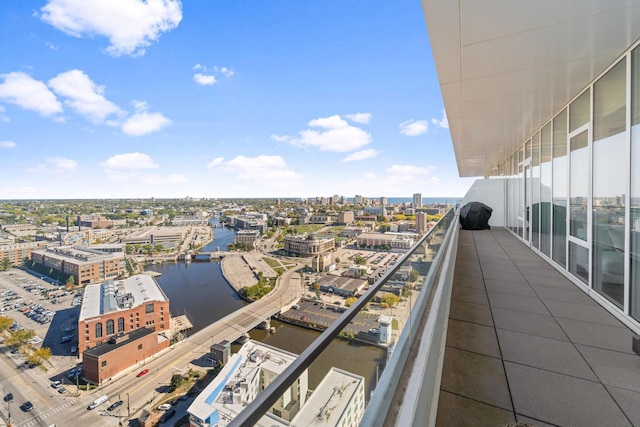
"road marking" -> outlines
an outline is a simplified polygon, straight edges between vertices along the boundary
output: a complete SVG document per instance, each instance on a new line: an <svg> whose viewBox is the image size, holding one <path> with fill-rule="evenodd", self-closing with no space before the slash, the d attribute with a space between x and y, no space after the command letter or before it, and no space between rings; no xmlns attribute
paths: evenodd
<svg viewBox="0 0 640 427"><path fill-rule="evenodd" d="M64 409L73 405L77 402L73 399L58 407L49 409L21 423L15 424L16 427L20 426L29 427L36 424L40 421L42 421L48 417L57 413Z"/></svg>

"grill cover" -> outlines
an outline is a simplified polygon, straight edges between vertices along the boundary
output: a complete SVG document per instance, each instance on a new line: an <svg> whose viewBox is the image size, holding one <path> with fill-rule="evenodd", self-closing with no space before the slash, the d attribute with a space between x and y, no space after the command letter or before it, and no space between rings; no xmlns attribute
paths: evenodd
<svg viewBox="0 0 640 427"><path fill-rule="evenodd" d="M479 230L490 229L488 222L492 213L492 208L480 202L469 202L460 209L460 214L459 218L462 228L468 230Z"/></svg>

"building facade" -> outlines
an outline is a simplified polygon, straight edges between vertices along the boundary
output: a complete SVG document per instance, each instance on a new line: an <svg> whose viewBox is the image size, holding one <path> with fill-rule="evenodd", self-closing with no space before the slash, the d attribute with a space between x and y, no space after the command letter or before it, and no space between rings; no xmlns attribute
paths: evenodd
<svg viewBox="0 0 640 427"><path fill-rule="evenodd" d="M76 285L85 285L115 278L126 272L126 266L123 252L109 254L86 247L75 246L73 247L54 247L41 250L33 250L31 254L32 261L45 267L51 268L66 275L73 276Z"/></svg>
<svg viewBox="0 0 640 427"><path fill-rule="evenodd" d="M157 333L163 333L170 330L170 318L169 301L157 282L149 275L137 275L124 280L112 281L87 286L84 291L82 304L78 321L78 348L80 352L84 351L108 342L110 338L123 334L127 334L145 327Z"/></svg>
<svg viewBox="0 0 640 427"><path fill-rule="evenodd" d="M347 211L343 212L338 213L338 223L343 224L351 224L355 222L355 218L354 213L353 211Z"/></svg>
<svg viewBox="0 0 640 427"><path fill-rule="evenodd" d="M310 234L306 236L286 236L284 242L284 250L286 254L290 256L311 257L319 255L323 255L335 249L335 240L332 238L328 238L322 239L313 234Z"/></svg>
<svg viewBox="0 0 640 427"><path fill-rule="evenodd" d="M420 234L424 234L427 230L427 215L423 212L417 212L415 216L415 227L416 233Z"/></svg>
<svg viewBox="0 0 640 427"><path fill-rule="evenodd" d="M417 208L423 207L422 206L422 194L420 193L414 193L412 199L412 207Z"/></svg>
<svg viewBox="0 0 640 427"><path fill-rule="evenodd" d="M21 243L4 245L0 245L0 260L7 258L11 262L13 266L19 266L23 264L25 259L32 259L32 252L36 250L41 250L47 247L50 243L42 241L37 242Z"/></svg>

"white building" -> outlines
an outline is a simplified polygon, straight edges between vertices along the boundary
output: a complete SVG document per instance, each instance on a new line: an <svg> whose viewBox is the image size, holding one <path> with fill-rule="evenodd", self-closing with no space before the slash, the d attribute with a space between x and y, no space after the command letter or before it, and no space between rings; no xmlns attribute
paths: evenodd
<svg viewBox="0 0 640 427"><path fill-rule="evenodd" d="M194 427L202 427L225 426L243 410L246 404L250 402L296 359L297 355L259 342L250 340L235 354L231 356L219 374L196 398L188 409L190 416L190 425ZM308 375L306 370L262 418L258 426L288 426L290 421L305 403L308 389Z"/></svg>
<svg viewBox="0 0 640 427"><path fill-rule="evenodd" d="M333 367L315 389L305 405L292 421L291 426L316 426L320 427L339 426L358 426L364 413L365 403L364 378L346 371Z"/></svg>

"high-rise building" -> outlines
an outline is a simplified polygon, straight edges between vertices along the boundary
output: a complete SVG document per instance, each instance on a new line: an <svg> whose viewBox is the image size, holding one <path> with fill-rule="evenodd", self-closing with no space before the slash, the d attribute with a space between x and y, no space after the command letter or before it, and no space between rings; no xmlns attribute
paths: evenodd
<svg viewBox="0 0 640 427"><path fill-rule="evenodd" d="M427 230L427 217L426 213L422 212L417 212L415 215L415 228L417 233L422 234L426 232Z"/></svg>
<svg viewBox="0 0 640 427"><path fill-rule="evenodd" d="M415 208L423 207L422 206L422 194L420 193L414 193L413 196L412 206Z"/></svg>
<svg viewBox="0 0 640 427"><path fill-rule="evenodd" d="M380 197L380 204L383 208L384 207L388 204L388 200L387 197Z"/></svg>

